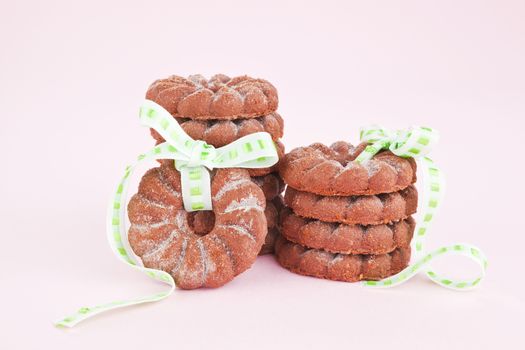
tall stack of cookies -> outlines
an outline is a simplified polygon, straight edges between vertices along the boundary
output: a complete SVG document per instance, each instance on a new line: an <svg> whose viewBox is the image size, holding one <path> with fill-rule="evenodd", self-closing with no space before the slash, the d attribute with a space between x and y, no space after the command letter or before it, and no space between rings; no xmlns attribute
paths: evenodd
<svg viewBox="0 0 525 350"><path fill-rule="evenodd" d="M268 132L274 141L280 158L284 155L284 146L280 141L283 135L284 122L281 116L276 112L278 105L278 94L274 86L266 80L242 76L233 78L220 74L207 79L200 75L192 75L187 78L173 76L155 81L149 88L145 97L157 103L170 112L189 136L196 140L202 140L215 147L222 147L246 135L258 132ZM276 171L277 165L270 168L258 169L248 169L253 181L263 190L267 203L265 211L268 225L268 233L260 254L273 253L274 242L278 234L277 229L279 208L283 205L281 193L284 189L284 184ZM204 235L212 229L214 224L213 212L205 211L193 213L193 228L196 233ZM166 141L152 128L151 133L157 144ZM174 161L164 159L161 163Z"/></svg>
<svg viewBox="0 0 525 350"><path fill-rule="evenodd" d="M284 198L285 207L281 213L280 226L281 235L276 242L275 251L277 259L282 266L296 273L322 278L351 282L362 280L379 280L397 273L408 265L410 258L410 244L416 224L411 216L416 212L418 194L413 185L416 179L416 166L413 159L400 158L388 151L380 152L363 165L354 161L367 145L363 143L355 147L345 142L336 142L329 147L319 144L294 149L282 159L279 172L287 186Z"/></svg>

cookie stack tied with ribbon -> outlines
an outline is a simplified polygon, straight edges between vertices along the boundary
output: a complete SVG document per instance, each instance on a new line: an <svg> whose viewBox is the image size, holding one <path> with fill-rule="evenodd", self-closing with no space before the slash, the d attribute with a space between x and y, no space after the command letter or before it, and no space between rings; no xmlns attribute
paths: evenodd
<svg viewBox="0 0 525 350"><path fill-rule="evenodd" d="M284 146L280 141L283 135L284 122L281 116L276 112L278 105L278 96L276 88L266 80L243 76L232 78L219 74L207 79L200 75L192 75L187 78L173 76L155 81L149 88L146 94L147 99L155 102L167 110L191 138L202 141L214 147L223 147L244 136L260 132L267 132L275 142L279 158L284 155ZM268 232L260 254L272 253L277 234L278 209L282 201L281 194L284 188L284 184L276 171L276 165L267 168L249 169L248 171L253 180L263 191L267 202L265 211L268 225ZM212 211L195 212L191 219L196 233L204 235L212 230L215 218ZM158 144L165 142L165 138L152 128L151 134ZM161 163L173 166L173 161L169 160Z"/></svg>
<svg viewBox="0 0 525 350"><path fill-rule="evenodd" d="M357 160L367 146L366 142L355 147L345 142L337 142L328 147L318 143L292 150L281 162L280 173L287 186L284 198L285 206L281 215L280 228L282 236L278 238L275 249L278 261L284 267L296 273L322 278L351 282L362 280L379 280L398 273L409 264L411 252L410 244L414 233L415 222L411 215L416 212L418 199L417 191L413 184L416 180L416 162L411 158L402 158L389 151L381 151L365 162Z"/></svg>

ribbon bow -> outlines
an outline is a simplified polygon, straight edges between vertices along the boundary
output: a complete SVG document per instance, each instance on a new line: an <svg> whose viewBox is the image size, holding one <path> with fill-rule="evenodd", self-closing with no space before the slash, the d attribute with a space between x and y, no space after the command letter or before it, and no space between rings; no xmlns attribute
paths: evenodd
<svg viewBox="0 0 525 350"><path fill-rule="evenodd" d="M149 276L170 286L169 290L164 291L151 295L125 300L116 301L91 307L82 307L73 314L56 322L55 326L66 327L71 327L84 320L102 312L131 305L162 300L172 294L175 288L175 283L171 275L165 271L142 267L140 262L128 248L125 210L127 201L126 196L129 179L136 166L145 160L156 159L174 159L176 168L181 172L181 183L184 207L188 211L207 210L212 208L209 170L217 168L263 168L271 166L278 161L277 151L270 135L264 131L245 136L227 145L217 149L201 140L194 140L186 134L169 112L159 105L152 101L146 100L140 109L140 119L144 125L156 130L167 141L156 146L147 153L139 155L136 165L126 167L125 173L112 197L108 208L107 223L107 237L112 250L119 259L134 268L145 273Z"/></svg>
<svg viewBox="0 0 525 350"><path fill-rule="evenodd" d="M217 168L265 168L273 165L279 160L274 143L269 133L261 132L247 135L229 144L217 149L201 140L194 140L185 133L181 127L174 119L168 111L153 101L146 100L140 109L140 120L145 125L155 130L167 141L155 147L149 154L142 155L141 157L160 159L174 159L176 168L181 174L181 183L184 206L187 211L208 210L212 209L210 182L210 176L208 171Z"/></svg>
<svg viewBox="0 0 525 350"><path fill-rule="evenodd" d="M361 141L365 141L371 144L355 160L361 163L369 160L378 152L383 149L387 149L396 155L402 157L407 157L420 158L428 154L439 139L439 134L436 130L426 127L414 127L404 130L393 131L376 126L366 128L361 128L360 135Z"/></svg>
<svg viewBox="0 0 525 350"><path fill-rule="evenodd" d="M393 131L376 126L362 128L360 132L360 140L370 143L356 159L357 163L365 163L381 150L387 149L396 155L402 157L414 157L424 174L423 189L423 199L420 203L420 219L415 229L415 235L412 243L415 247L417 261L394 276L378 281L365 281L364 284L368 286L387 287L398 285L410 279L422 269L432 281L444 287L457 290L465 290L475 288L485 275L487 260L483 252L478 248L472 245L463 243L444 246L428 253L423 253L423 241L427 234L433 219L443 198L445 183L444 177L441 171L430 158L426 157L439 138L438 132L432 128L415 126L405 130ZM457 280L439 275L430 268L430 262L436 258L447 254L463 255L475 261L481 268L481 275L474 279L468 280Z"/></svg>

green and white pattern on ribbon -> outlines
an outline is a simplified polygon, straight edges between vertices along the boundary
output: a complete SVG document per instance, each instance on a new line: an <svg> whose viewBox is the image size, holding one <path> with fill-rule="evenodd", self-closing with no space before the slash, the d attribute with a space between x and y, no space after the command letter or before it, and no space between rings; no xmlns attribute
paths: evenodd
<svg viewBox="0 0 525 350"><path fill-rule="evenodd" d="M212 210L211 201L210 178L209 173L205 168L212 170L216 168L264 168L274 165L278 160L277 151L269 133L259 132L245 136L229 144L217 149L201 140L194 140L188 136L174 119L168 111L153 101L146 100L140 110L140 119L144 125L154 129L165 139L170 152L170 159L174 159L176 168L181 172L181 181L184 206L187 211L206 210Z"/></svg>
<svg viewBox="0 0 525 350"><path fill-rule="evenodd" d="M148 152L139 156L135 164L127 167L108 206L106 233L111 249L119 259L134 268L146 273L150 277L169 285L169 290L146 296L125 300L115 301L91 307L82 307L76 312L56 322L55 326L66 327L72 327L82 321L102 312L122 307L161 300L172 294L175 288L175 283L171 275L163 271L143 267L140 262L127 247L126 209L127 201L127 190L130 178L136 167L144 161L159 159L174 159L176 168L181 172L181 181L184 205L187 211L204 210L211 209L210 175L207 169L222 168L262 168L272 166L279 160L274 142L266 131L245 136L223 147L217 149L204 143L191 139L169 113L159 105L146 99L140 110L140 118L146 126L153 128L168 141L156 146Z"/></svg>
<svg viewBox="0 0 525 350"><path fill-rule="evenodd" d="M434 217L441 202L444 194L445 181L441 171L430 158L426 157L438 140L439 136L436 130L425 127L414 127L404 130L393 132L380 127L373 126L361 129L360 136L361 140L371 143L355 160L361 164L369 160L382 149L387 149L401 157L412 157L416 159L424 175L423 199L420 207L421 217L415 229L414 243L416 262L412 264L397 274L380 281L367 281L363 282L366 286L389 287L398 285L408 280L421 271L425 271L426 275L434 282L444 287L456 290L467 290L476 287L485 275L487 260L483 252L478 248L469 244L455 244L439 248L429 253L423 253L423 242L429 230ZM481 267L481 275L471 280L456 280L439 275L430 268L430 262L439 257L452 254L462 255L471 259Z"/></svg>

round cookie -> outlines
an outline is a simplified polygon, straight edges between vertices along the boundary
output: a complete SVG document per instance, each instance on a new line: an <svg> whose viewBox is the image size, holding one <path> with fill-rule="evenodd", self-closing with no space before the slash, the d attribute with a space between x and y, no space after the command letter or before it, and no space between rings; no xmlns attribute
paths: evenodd
<svg viewBox="0 0 525 350"><path fill-rule="evenodd" d="M265 116L248 119L224 120L196 120L184 118L176 118L184 131L192 138L196 140L202 140L211 145L217 147L221 147L230 143L244 136L258 132L268 132L274 141L278 141L283 135L284 123L282 117L275 112ZM153 129L150 129L154 139L160 142L164 142L164 138Z"/></svg>
<svg viewBox="0 0 525 350"><path fill-rule="evenodd" d="M215 223L212 230L204 236L197 235L190 225L192 220L183 206L180 184L180 173L172 166L163 166L149 170L140 181L138 193L133 196L128 205L128 214L131 224L128 234L129 243L135 254L142 259L144 266L165 271L172 275L178 287L184 289L191 289L203 287L219 287L247 269L253 264L264 241L267 230L267 224L264 212L266 201L260 188L252 182L247 171L242 169L218 169L212 173L211 193ZM237 186L227 186L234 181Z"/></svg>
<svg viewBox="0 0 525 350"><path fill-rule="evenodd" d="M251 118L269 114L275 111L278 105L278 97L276 88L267 81L262 79L256 79L246 76L230 78L226 75L218 74L208 80L200 75L192 75L187 78L173 75L165 79L159 79L152 83L146 94L146 99L152 100L163 107L175 117L180 117L196 119L226 119Z"/></svg>
<svg viewBox="0 0 525 350"><path fill-rule="evenodd" d="M278 261L282 266L295 273L314 277L340 281L353 282L364 280L379 280L388 277L397 273L404 269L409 264L410 258L410 247L404 248L399 248L388 254L376 255L363 255L335 254L322 250L307 248L298 244L288 241L280 235L275 245L275 253Z"/></svg>
<svg viewBox="0 0 525 350"><path fill-rule="evenodd" d="M311 193L298 191L288 186L286 189L284 199L286 206L290 207L296 214L303 217L312 218L327 222L332 222L348 224L375 225L387 223L402 220L415 213L417 209L418 196L416 188L412 185L398 192L364 196L322 196Z"/></svg>
<svg viewBox="0 0 525 350"><path fill-rule="evenodd" d="M365 195L394 192L405 188L416 181L416 162L411 158L401 158L388 151L380 152L367 162L359 164L353 160L363 151L367 144L363 143L355 147L348 143L341 141L333 144L329 147L318 143L305 147L297 148L286 154L280 163L280 174L286 184L298 190L329 196Z"/></svg>
<svg viewBox="0 0 525 350"><path fill-rule="evenodd" d="M334 253L353 254L372 254L377 255L389 253L397 248L409 246L415 229L415 221L410 217L404 220L389 224L364 226L362 225L352 225L329 223L314 219L308 219L295 215L290 209L286 209L281 212L280 219L280 233L289 241L303 245L311 248L320 249Z"/></svg>

